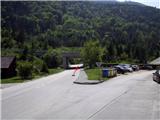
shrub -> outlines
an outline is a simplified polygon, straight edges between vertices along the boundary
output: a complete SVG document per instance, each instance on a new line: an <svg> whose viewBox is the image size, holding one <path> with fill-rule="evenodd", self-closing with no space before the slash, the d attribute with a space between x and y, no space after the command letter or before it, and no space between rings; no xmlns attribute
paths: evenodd
<svg viewBox="0 0 160 120"><path fill-rule="evenodd" d="M28 79L32 78L32 71L33 67L31 63L29 62L19 62L18 66L17 70L18 69L19 76L23 79Z"/></svg>
<svg viewBox="0 0 160 120"><path fill-rule="evenodd" d="M49 73L48 67L46 63L44 62L43 61L41 72Z"/></svg>
<svg viewBox="0 0 160 120"><path fill-rule="evenodd" d="M95 66L96 62L98 62L102 61L103 51L104 51L103 48L102 49L98 40L94 41L90 41L92 40L86 42L85 41L84 46L81 50L81 55L83 60L86 65L87 65L91 68Z"/></svg>
<svg viewBox="0 0 160 120"><path fill-rule="evenodd" d="M60 58L61 60L59 53L55 50L49 49L51 50L46 51L48 52L43 56L43 58L48 67L51 68L58 67L58 66L60 63Z"/></svg>
<svg viewBox="0 0 160 120"><path fill-rule="evenodd" d="M23 60L27 60L29 53L29 49L27 45L25 45L23 49L21 56L20 54L20 59Z"/></svg>
<svg viewBox="0 0 160 120"><path fill-rule="evenodd" d="M38 73L38 75L41 71L43 66L43 60L39 59L40 58L35 58L35 60L33 62L33 67L34 73Z"/></svg>

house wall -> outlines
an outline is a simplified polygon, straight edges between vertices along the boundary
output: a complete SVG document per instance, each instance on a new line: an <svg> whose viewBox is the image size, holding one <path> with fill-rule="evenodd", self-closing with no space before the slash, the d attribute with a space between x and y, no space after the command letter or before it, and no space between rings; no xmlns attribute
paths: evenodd
<svg viewBox="0 0 160 120"><path fill-rule="evenodd" d="M14 59L10 66L8 67L10 68L2 68L1 71L1 78L7 78L15 76L17 74L16 69L16 59Z"/></svg>

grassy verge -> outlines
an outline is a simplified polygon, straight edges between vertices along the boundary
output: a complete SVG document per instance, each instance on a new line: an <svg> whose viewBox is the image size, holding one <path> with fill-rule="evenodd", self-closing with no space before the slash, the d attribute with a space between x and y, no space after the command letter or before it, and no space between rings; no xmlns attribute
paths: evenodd
<svg viewBox="0 0 160 120"><path fill-rule="evenodd" d="M104 78L102 77L102 73L101 69L97 68L93 68L95 69L86 69L85 71L87 75L89 80L107 80L110 79L106 77Z"/></svg>
<svg viewBox="0 0 160 120"><path fill-rule="evenodd" d="M49 73L43 73L36 75L38 74L33 74L33 78L29 80L34 80L34 79L49 75L61 72L65 69L57 68L53 68L55 69L49 69ZM28 80L22 80L19 76L15 76L10 78L1 79L1 83L3 84L10 83L21 83L26 81Z"/></svg>
<svg viewBox="0 0 160 120"><path fill-rule="evenodd" d="M60 68L54 69L56 68L52 69L49 69L49 74L53 74L58 73L63 71L65 69Z"/></svg>
<svg viewBox="0 0 160 120"><path fill-rule="evenodd" d="M10 83L21 83L25 81L23 80L18 76L16 76L14 77L9 78L1 79L1 84Z"/></svg>

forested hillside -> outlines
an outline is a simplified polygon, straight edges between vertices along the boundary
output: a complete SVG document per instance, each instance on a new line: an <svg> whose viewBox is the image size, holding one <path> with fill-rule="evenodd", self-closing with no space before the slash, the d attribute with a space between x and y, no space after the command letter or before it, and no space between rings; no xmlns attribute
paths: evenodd
<svg viewBox="0 0 160 120"><path fill-rule="evenodd" d="M1 32L2 38L1 40L2 54L11 54L18 50L19 51L26 49L32 49L32 53L36 50L45 50L58 48L63 46L66 47L82 47L85 41L92 40L99 40L101 44L105 49L104 61L110 61L130 59L131 60L135 60L139 62L145 62L156 57L160 56L160 9L149 7L139 4L132 4L128 2L121 3L117 2L69 2L65 1L57 2L40 2L5 2L1 1Z"/></svg>

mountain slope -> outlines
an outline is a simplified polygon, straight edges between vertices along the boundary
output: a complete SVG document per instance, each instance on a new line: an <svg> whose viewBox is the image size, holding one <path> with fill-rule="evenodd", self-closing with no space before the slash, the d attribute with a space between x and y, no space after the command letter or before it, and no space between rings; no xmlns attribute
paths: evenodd
<svg viewBox="0 0 160 120"><path fill-rule="evenodd" d="M14 48L23 49L25 44L29 46L34 44L34 48L39 49L48 49L49 46L54 48L62 46L72 47L77 45L77 47L82 46L84 42L88 40L97 39L101 41L102 45L106 47L107 55L112 56L111 59L116 57L125 58L125 57L130 58L137 59L141 61L145 61L152 58L156 57L160 55L160 48L159 44L160 40L159 32L160 24L160 10L155 8L144 6L140 4L136 4L131 2L109 2L105 1L93 2L85 2L87 1L76 2L78 1L72 2L63 1L59 2L18 2L7 2L1 1L2 9L2 18L1 22L2 28L2 48L5 49L10 48Z"/></svg>

